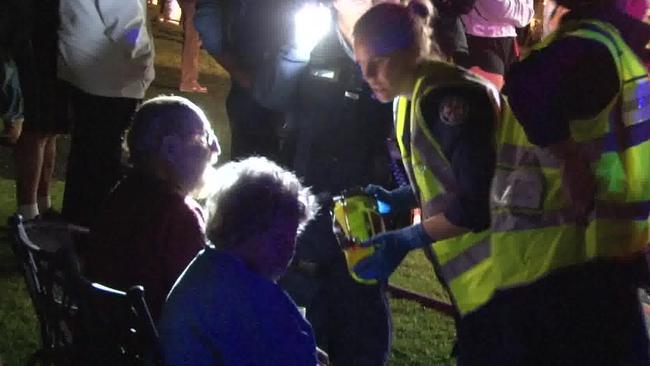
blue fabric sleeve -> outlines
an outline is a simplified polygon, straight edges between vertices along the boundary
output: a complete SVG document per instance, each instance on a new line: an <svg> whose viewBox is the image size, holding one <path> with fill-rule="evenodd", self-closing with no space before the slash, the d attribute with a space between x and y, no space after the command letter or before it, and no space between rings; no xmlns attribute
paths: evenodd
<svg viewBox="0 0 650 366"><path fill-rule="evenodd" d="M221 365L263 365L308 366L316 365L316 346L311 326L304 320L293 302L279 286L250 271L243 261L229 253L207 248L196 257L179 279L168 297L158 328L166 366Z"/></svg>
<svg viewBox="0 0 650 366"><path fill-rule="evenodd" d="M494 131L495 119L494 109L488 95L482 90L467 90L459 89L432 93L423 97L420 106L423 115L433 135L439 143L443 152L450 163L459 189L450 203L444 211L444 215L452 224L477 232L487 229L490 223L489 198L490 187L495 165ZM440 105L443 98L451 95L461 98L465 101L467 115L462 123L457 125L450 125L440 122Z"/></svg>
<svg viewBox="0 0 650 366"><path fill-rule="evenodd" d="M252 347L259 347L267 352L258 352L259 357L252 364L262 364L266 362L270 364L292 366L311 366L317 364L316 351L316 345L311 325L304 319L291 299L276 285L276 289L265 294L269 296L260 296L259 303L260 307L259 312L266 311L265 316L258 318L259 332L265 336L258 339L258 345L251 344Z"/></svg>
<svg viewBox="0 0 650 366"><path fill-rule="evenodd" d="M225 13L223 1L219 0L199 0L196 4L196 12L193 19L194 25L200 36L203 48L214 57L219 57L225 50L225 36L224 32L225 26Z"/></svg>
<svg viewBox="0 0 650 366"><path fill-rule="evenodd" d="M397 188L390 193L395 197L395 203L399 202L401 207L396 207L396 211L407 211L417 207L418 206L418 202L416 197L411 186L408 185Z"/></svg>
<svg viewBox="0 0 650 366"><path fill-rule="evenodd" d="M281 289L275 284L258 282L252 287L239 289L232 287L229 291L239 290L246 295L244 297L228 296L230 306L239 308L230 310L226 307L221 308L234 318L228 319L220 316L220 329L212 330L221 334L221 358L225 365L274 365L297 366L311 366L316 365L316 345L311 326L302 317L295 305Z"/></svg>
<svg viewBox="0 0 650 366"><path fill-rule="evenodd" d="M171 305L164 305L170 309L163 310L163 318L158 324L161 348L165 366L222 366L224 362L214 340L211 337L211 330L206 328L205 322L201 321L202 314L200 308L194 308L195 304L185 302L175 303L173 301Z"/></svg>

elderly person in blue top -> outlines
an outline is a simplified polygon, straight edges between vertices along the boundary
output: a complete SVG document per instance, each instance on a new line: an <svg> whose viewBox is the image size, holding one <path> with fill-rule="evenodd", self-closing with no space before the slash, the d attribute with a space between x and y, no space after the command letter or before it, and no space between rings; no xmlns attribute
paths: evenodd
<svg viewBox="0 0 650 366"><path fill-rule="evenodd" d="M168 297L160 323L160 334L166 365L270 365L297 366L327 364L326 360L319 361L312 329L293 302L275 282L286 270L294 254L297 233L315 212L315 201L308 188L303 187L296 176L264 158L256 157L226 164L217 171L218 182L215 195L210 201L212 216L207 229L208 237L213 244L198 254L177 281Z"/></svg>

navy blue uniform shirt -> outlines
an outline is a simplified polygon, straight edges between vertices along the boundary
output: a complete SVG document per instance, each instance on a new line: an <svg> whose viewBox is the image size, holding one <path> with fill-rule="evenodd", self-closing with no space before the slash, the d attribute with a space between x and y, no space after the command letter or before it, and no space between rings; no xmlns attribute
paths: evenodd
<svg viewBox="0 0 650 366"><path fill-rule="evenodd" d="M495 117L494 108L487 94L478 88L468 89L459 87L436 90L422 97L420 104L422 114L431 132L438 142L446 158L451 165L454 176L458 185L459 191L444 212L445 217L454 225L470 229L476 232L487 229L490 223L489 202L490 183L495 167L494 133ZM456 110L451 122L445 108L451 97L454 101Z"/></svg>

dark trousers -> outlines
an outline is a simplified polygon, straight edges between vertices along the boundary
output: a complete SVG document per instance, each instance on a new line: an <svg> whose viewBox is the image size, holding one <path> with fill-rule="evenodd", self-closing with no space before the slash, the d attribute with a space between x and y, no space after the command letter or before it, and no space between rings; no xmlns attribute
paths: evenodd
<svg viewBox="0 0 650 366"><path fill-rule="evenodd" d="M332 270L322 293L323 299L316 298L311 310L312 315L309 319L319 325L315 328L318 340L325 344L334 365L379 366L386 364L390 352L391 338L391 322L389 306L385 293L385 289L379 285L366 285L358 283L348 274L344 259L342 255L333 265Z"/></svg>
<svg viewBox="0 0 650 366"><path fill-rule="evenodd" d="M252 98L249 92L233 83L231 90L227 98L226 103L227 113L230 121L231 137L231 159L235 159L244 158L253 155L264 156L277 161L279 153L279 131L282 121L282 114L278 112L263 107Z"/></svg>
<svg viewBox="0 0 650 366"><path fill-rule="evenodd" d="M307 307L307 318L313 327L318 346L327 352L333 365L366 366L380 366L386 363L390 351L391 337L391 326L390 311L384 288L378 285L365 285L354 281L348 273L344 255L340 250L332 232L331 216L322 210L314 221L310 223L300 237L294 261L306 260L318 264L318 270L311 274L300 271L294 265L279 283L286 290L298 305Z"/></svg>
<svg viewBox="0 0 650 366"><path fill-rule="evenodd" d="M123 175L122 162L122 146L125 132L138 105L139 100L131 98L118 98L95 96L73 87L71 95L71 105L74 118L63 205L63 215L68 221L87 226L91 224L98 211L113 187Z"/></svg>
<svg viewBox="0 0 650 366"><path fill-rule="evenodd" d="M637 277L631 263L604 263L600 262L580 265L557 272L530 285L497 293L491 301L477 311L468 315L459 322L458 333L458 366L477 365L520 365L524 366L547 365L567 365L638 366L650 364L647 332L637 293ZM644 265L639 261L637 269Z"/></svg>

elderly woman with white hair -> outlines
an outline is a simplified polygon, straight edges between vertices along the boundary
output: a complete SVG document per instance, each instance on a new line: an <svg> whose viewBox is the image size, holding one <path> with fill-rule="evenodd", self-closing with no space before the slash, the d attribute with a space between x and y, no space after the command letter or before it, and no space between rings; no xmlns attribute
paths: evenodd
<svg viewBox="0 0 650 366"><path fill-rule="evenodd" d="M166 365L315 365L319 363L312 329L291 299L275 282L286 271L295 251L297 234L316 211L315 200L308 188L303 187L295 175L264 158L254 157L241 161L228 163L217 170L216 192L209 202L213 213L208 225L207 234L212 244L198 254L174 286L165 304L159 328Z"/></svg>

